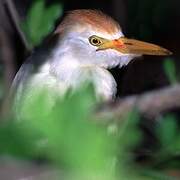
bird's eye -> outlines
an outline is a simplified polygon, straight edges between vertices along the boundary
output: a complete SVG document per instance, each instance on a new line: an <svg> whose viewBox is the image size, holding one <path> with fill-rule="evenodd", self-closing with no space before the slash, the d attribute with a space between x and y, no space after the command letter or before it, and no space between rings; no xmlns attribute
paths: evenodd
<svg viewBox="0 0 180 180"><path fill-rule="evenodd" d="M89 39L89 42L94 46L98 46L102 45L103 41L99 38L95 36L91 36Z"/></svg>

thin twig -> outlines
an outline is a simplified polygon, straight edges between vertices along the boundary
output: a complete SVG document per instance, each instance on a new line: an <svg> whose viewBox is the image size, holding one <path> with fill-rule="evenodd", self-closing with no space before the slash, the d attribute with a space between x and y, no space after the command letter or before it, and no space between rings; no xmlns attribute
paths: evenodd
<svg viewBox="0 0 180 180"><path fill-rule="evenodd" d="M10 19L12 22L17 32L18 33L23 44L26 49L27 52L30 52L31 50L30 46L23 32L20 27L20 23L19 16L13 3L12 0L5 0L4 3L5 7L7 10L10 17Z"/></svg>

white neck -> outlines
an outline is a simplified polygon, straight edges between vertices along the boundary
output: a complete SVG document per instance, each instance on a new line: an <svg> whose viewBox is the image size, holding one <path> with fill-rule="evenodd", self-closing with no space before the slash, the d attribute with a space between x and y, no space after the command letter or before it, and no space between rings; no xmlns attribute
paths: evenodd
<svg viewBox="0 0 180 180"><path fill-rule="evenodd" d="M65 48L58 48L53 54L51 63L49 67L50 74L54 76L58 81L58 83L63 83L68 87L66 88L71 87L75 88L79 86L82 83L88 81L86 80L93 82L94 86L95 84L95 89L97 93L97 95L103 96L104 99L110 99L115 95L116 91L116 83L113 77L110 73L109 71L102 67L100 67L94 64L90 64L86 63L84 64L71 53L70 49L69 49L67 45ZM61 49L65 49L62 52Z"/></svg>

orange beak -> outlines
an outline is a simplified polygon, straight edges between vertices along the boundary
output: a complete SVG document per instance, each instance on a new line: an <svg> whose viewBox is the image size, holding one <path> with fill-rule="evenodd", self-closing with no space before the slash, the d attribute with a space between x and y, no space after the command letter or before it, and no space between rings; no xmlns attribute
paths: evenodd
<svg viewBox="0 0 180 180"><path fill-rule="evenodd" d="M171 55L172 53L172 52L168 50L157 45L141 41L132 39L130 39L122 37L122 38L117 39L109 41L108 39L104 44L100 46L98 50L112 49L116 50L121 53L125 54L129 54L146 55Z"/></svg>

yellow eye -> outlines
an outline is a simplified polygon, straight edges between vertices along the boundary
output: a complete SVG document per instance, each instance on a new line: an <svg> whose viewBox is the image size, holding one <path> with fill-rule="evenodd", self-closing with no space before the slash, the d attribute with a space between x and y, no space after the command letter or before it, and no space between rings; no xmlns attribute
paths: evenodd
<svg viewBox="0 0 180 180"><path fill-rule="evenodd" d="M99 46L103 44L103 42L99 37L95 36L91 36L89 39L89 42L94 46Z"/></svg>

